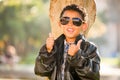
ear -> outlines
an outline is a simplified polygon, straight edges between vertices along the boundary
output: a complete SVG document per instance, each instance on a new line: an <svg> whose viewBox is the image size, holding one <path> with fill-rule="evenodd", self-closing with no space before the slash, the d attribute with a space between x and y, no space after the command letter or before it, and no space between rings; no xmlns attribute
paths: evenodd
<svg viewBox="0 0 120 80"><path fill-rule="evenodd" d="M88 26L87 22L86 24L85 22L82 26L82 30L85 31L87 30Z"/></svg>

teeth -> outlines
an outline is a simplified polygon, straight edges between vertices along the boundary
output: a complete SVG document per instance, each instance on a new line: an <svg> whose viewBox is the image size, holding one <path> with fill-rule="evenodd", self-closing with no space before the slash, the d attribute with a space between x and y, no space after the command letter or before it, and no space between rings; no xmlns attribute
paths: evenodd
<svg viewBox="0 0 120 80"><path fill-rule="evenodd" d="M68 30L69 32L73 32L74 30L70 28Z"/></svg>

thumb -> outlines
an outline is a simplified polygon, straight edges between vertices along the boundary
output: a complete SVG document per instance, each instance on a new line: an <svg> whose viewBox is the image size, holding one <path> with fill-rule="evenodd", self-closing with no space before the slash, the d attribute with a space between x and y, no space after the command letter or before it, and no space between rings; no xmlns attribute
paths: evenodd
<svg viewBox="0 0 120 80"><path fill-rule="evenodd" d="M49 37L54 37L52 33L49 33Z"/></svg>
<svg viewBox="0 0 120 80"><path fill-rule="evenodd" d="M81 38L77 43L77 47L79 47L79 49L82 41L82 40Z"/></svg>

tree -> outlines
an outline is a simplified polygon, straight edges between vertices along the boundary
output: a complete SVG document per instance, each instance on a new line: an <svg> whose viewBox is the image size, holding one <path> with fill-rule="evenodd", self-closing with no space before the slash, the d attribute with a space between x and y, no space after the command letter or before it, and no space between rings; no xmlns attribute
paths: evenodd
<svg viewBox="0 0 120 80"><path fill-rule="evenodd" d="M31 49L38 49L44 41L47 35L50 30L49 25L49 20L47 14L46 9L44 8L48 7L47 4L47 0L45 2L42 0L4 0L0 1L0 41L4 41L4 40L15 46L19 55L24 56L28 54L28 53L34 51Z"/></svg>

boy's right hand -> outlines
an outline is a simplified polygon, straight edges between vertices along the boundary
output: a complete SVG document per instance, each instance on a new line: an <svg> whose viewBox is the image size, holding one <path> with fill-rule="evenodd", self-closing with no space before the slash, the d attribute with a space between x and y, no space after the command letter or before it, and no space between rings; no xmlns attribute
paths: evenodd
<svg viewBox="0 0 120 80"><path fill-rule="evenodd" d="M50 34L49 32L49 36L46 41L46 47L48 52L50 53L52 51L54 44L54 37L51 32Z"/></svg>

